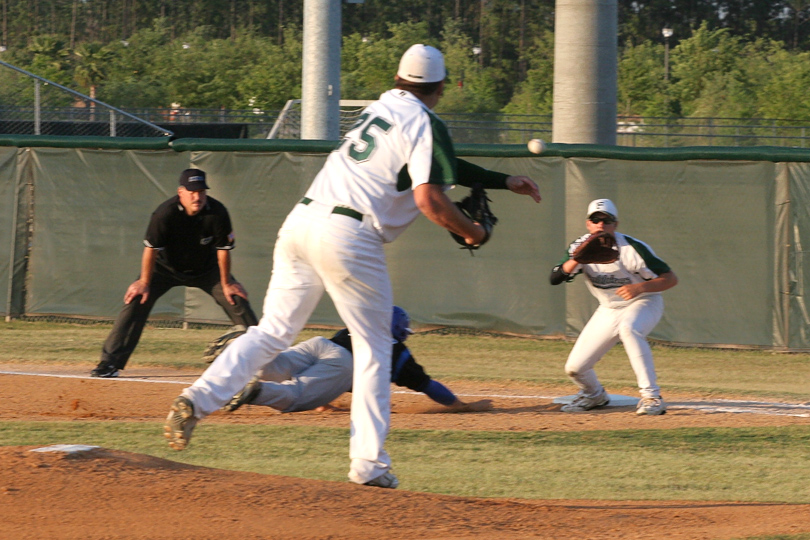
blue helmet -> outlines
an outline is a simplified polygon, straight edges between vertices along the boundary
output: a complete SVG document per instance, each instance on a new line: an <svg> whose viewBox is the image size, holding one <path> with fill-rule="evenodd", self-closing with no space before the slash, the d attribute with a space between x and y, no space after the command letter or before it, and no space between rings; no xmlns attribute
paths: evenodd
<svg viewBox="0 0 810 540"><path fill-rule="evenodd" d="M409 316L405 310L398 306L393 306L393 313L391 329L392 336L396 341L404 342L413 331L409 327L410 321Z"/></svg>

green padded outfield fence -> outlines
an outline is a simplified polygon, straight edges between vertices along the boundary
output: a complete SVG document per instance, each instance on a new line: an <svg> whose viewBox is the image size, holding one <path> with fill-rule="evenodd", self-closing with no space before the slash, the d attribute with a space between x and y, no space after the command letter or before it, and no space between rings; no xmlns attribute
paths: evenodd
<svg viewBox="0 0 810 540"><path fill-rule="evenodd" d="M458 154L485 167L533 177L541 187L542 204L504 192L490 192L495 213L501 218L491 242L472 257L437 227L421 216L398 240L386 247L396 302L408 309L416 324L444 325L536 336L577 335L596 305L581 280L555 287L548 284L549 270L561 259L569 242L584 233L585 207L594 198L610 198L619 206L620 231L648 242L679 276L681 284L665 293L666 313L651 337L675 344L754 347L781 350L810 350L810 314L803 297L810 284L805 274L805 246L810 245L810 150L775 147L732 148L704 147L661 149L552 144L543 156L532 155L521 145L458 145ZM211 194L230 209L237 240L233 273L245 285L258 312L272 269L272 252L276 233L287 213L301 197L336 142L322 141L16 136L0 135L0 308L6 317L46 315L109 320L118 313L125 289L138 275L144 233L150 214L159 203L175 193L179 171L191 166L207 170ZM225 323L224 313L202 291L175 289L160 300L153 313L154 319ZM326 298L313 315L312 324L342 324ZM456 200L468 191L458 187L449 193Z"/></svg>

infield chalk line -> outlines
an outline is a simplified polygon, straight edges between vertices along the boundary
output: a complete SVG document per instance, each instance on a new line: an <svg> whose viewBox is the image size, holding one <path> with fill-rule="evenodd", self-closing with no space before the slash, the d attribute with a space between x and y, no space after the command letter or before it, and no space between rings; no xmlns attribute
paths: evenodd
<svg viewBox="0 0 810 540"><path fill-rule="evenodd" d="M785 416L810 417L810 404L791 404L775 402L755 401L745 401L722 399L718 399L710 402L697 400L685 402L667 402L669 409L688 409L721 413L740 413ZM0 375L40 376L58 378L80 379L167 384L177 384L190 385L189 381L169 380L158 380L136 377L98 378L81 375L56 374L13 371L0 371ZM555 399L561 396L541 395L513 395L491 394L464 394L458 393L457 396L468 398L528 399ZM419 394L415 392L398 390L400 391L392 391L393 394ZM188 375L193 378L199 375Z"/></svg>
<svg viewBox="0 0 810 540"><path fill-rule="evenodd" d="M0 375L13 375L34 376L38 376L58 378L81 379L104 381L115 381L136 382L168 384L182 384L189 385L189 381L157 380L135 377L100 378L81 375L55 374L28 372L6 371L0 371ZM189 375L189 377L199 377L199 375Z"/></svg>

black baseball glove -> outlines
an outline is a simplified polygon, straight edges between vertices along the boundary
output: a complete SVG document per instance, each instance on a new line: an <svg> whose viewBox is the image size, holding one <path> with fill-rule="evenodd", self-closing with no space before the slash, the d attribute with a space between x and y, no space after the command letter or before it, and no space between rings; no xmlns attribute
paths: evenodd
<svg viewBox="0 0 810 540"><path fill-rule="evenodd" d="M464 215L471 220L481 225L484 229L486 234L484 239L480 243L476 245L467 244L464 238L457 234L450 232L451 237L465 249L469 249L472 256L474 250L476 250L490 239L494 226L498 223L498 218L490 211L489 202L486 192L480 184L476 183L472 188L470 194L461 200L455 203Z"/></svg>
<svg viewBox="0 0 810 540"><path fill-rule="evenodd" d="M246 333L247 329L241 325L235 325L224 334L210 342L202 357L203 361L207 363L213 362L233 340Z"/></svg>
<svg viewBox="0 0 810 540"><path fill-rule="evenodd" d="M616 240L613 234L602 231L592 234L579 244L572 254L572 258L580 264L605 264L615 262L619 257L619 253Z"/></svg>

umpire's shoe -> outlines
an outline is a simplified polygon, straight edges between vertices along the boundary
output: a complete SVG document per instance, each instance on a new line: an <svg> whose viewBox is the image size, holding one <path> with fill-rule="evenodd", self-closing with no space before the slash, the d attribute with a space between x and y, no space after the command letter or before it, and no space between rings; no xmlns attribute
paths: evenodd
<svg viewBox="0 0 810 540"><path fill-rule="evenodd" d="M190 440L192 432L198 421L194 414L194 410L193 403L187 398L181 395L175 399L172 405L164 427L164 435L169 441L169 445L172 449L180 451L186 447Z"/></svg>
<svg viewBox="0 0 810 540"><path fill-rule="evenodd" d="M363 485L368 486L386 488L394 489L398 487L399 483L398 479L390 469L389 471L378 477L363 484Z"/></svg>
<svg viewBox="0 0 810 540"><path fill-rule="evenodd" d="M243 405L252 403L259 395L261 390L261 382L258 377L254 377L251 381L224 406L222 410L227 412L231 412L235 411Z"/></svg>
<svg viewBox="0 0 810 540"><path fill-rule="evenodd" d="M90 375L91 377L106 378L113 378L118 377L119 373L119 369L103 362L98 364L98 366L91 371Z"/></svg>

